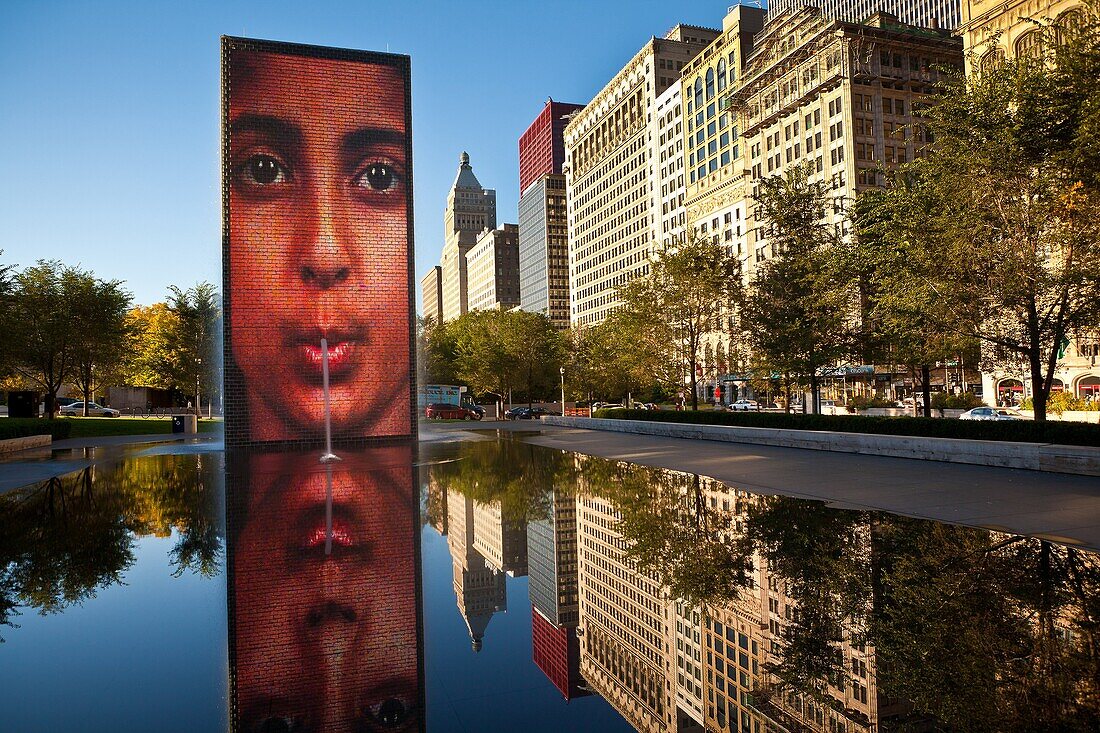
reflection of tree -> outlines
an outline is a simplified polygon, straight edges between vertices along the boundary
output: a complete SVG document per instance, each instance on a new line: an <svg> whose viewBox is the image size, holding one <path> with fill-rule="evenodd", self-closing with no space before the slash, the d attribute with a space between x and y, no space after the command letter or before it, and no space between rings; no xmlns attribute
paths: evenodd
<svg viewBox="0 0 1100 733"><path fill-rule="evenodd" d="M37 609L44 614L57 612L93 597L100 590L120 582L125 571L134 563L134 539L143 535L167 536L175 529L178 539L170 554L177 575L189 570L208 576L217 574L222 544L219 501L220 461L201 456L193 458L157 456L122 462L113 467L93 466L67 476L54 478L29 491L11 492L0 496L0 625L15 625L12 619L22 605Z"/></svg>
<svg viewBox="0 0 1100 733"><path fill-rule="evenodd" d="M1100 728L1100 559L1094 554L1040 540L877 513L834 510L815 502L781 497L749 497L699 477L598 460L584 460L582 474L588 491L610 498L623 517L617 528L640 569L656 573L674 598L706 606L759 602L752 572L763 572L797 609L774 640L775 661L765 665L757 700L789 690L839 708L840 702L830 698L830 687L842 690L855 679L846 665L845 645L869 648L874 656L880 728L888 730L919 724L939 730L980 731L1086 731ZM728 496L732 511L723 513L711 503Z"/></svg>
<svg viewBox="0 0 1100 733"><path fill-rule="evenodd" d="M726 502L737 501L728 488L712 480L693 475L597 459L584 459L583 474L587 491L611 498L622 516L617 528L626 543L626 554L640 569L659 575L672 597L699 605L734 601L750 580L748 574L752 567L744 546L734 529L735 514L731 510L708 505L708 494L724 493Z"/></svg>
<svg viewBox="0 0 1100 733"><path fill-rule="evenodd" d="M430 480L451 491L456 491L481 504L500 502L502 518L520 524L549 517L550 489L559 486L572 486L575 482L572 454L547 449L518 441L504 440L471 442L460 444L457 460L429 467Z"/></svg>

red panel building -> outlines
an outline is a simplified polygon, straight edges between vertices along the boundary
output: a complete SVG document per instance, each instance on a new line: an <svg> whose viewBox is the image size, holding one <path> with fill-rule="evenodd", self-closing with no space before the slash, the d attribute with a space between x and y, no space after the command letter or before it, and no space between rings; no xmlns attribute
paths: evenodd
<svg viewBox="0 0 1100 733"><path fill-rule="evenodd" d="M568 121L567 116L576 111L582 109L584 105L558 102L548 99L543 109L519 139L520 193L540 177L547 174L561 174L565 156L563 133Z"/></svg>
<svg viewBox="0 0 1100 733"><path fill-rule="evenodd" d="M579 672L579 644L575 628L568 626L555 626L532 607L532 654L534 663L561 693L566 700L591 694L584 686L584 681Z"/></svg>

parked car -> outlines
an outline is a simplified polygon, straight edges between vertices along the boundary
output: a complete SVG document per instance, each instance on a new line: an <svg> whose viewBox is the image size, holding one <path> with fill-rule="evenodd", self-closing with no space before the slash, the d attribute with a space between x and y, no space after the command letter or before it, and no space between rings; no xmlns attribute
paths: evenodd
<svg viewBox="0 0 1100 733"><path fill-rule="evenodd" d="M729 404L727 408L731 411L759 411L760 409L759 403L755 400L745 399L741 399Z"/></svg>
<svg viewBox="0 0 1100 733"><path fill-rule="evenodd" d="M101 406L93 402L89 402L87 412L88 416L118 417L121 411L111 408ZM84 416L84 401L73 402L60 408L60 414L64 416Z"/></svg>
<svg viewBox="0 0 1100 733"><path fill-rule="evenodd" d="M985 407L976 407L961 414L959 419L964 420L978 420L1011 421L1023 419L1021 415L1010 410L1001 408Z"/></svg>
<svg viewBox="0 0 1100 733"><path fill-rule="evenodd" d="M467 406L444 403L433 403L426 406L425 411L426 418L431 419L447 419L480 420L483 414Z"/></svg>
<svg viewBox="0 0 1100 733"><path fill-rule="evenodd" d="M515 420L529 420L538 419L546 415L560 416L560 413L539 407L517 407L505 412L506 419Z"/></svg>

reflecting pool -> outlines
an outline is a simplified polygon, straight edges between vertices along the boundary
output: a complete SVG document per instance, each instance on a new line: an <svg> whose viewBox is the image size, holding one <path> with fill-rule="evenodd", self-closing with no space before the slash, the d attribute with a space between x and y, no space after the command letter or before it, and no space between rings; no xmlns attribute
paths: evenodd
<svg viewBox="0 0 1100 733"><path fill-rule="evenodd" d="M486 435L485 440L345 449L339 462L320 464L315 453L136 452L0 496L0 731L746 731L1095 731L1100 727L1100 557L1044 540L749 492L702 477L543 448L514 437Z"/></svg>

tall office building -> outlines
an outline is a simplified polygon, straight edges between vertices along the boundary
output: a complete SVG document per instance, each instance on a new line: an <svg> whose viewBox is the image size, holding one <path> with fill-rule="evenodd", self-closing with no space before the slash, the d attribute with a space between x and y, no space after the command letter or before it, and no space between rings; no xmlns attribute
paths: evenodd
<svg viewBox="0 0 1100 733"><path fill-rule="evenodd" d="M496 190L483 188L474 173L467 153L463 152L460 158L460 166L449 193L444 217L445 221L444 244L441 261L442 320L454 320L468 311L467 270L466 254L476 243L482 231L496 229Z"/></svg>
<svg viewBox="0 0 1100 733"><path fill-rule="evenodd" d="M660 216L653 193L654 172L658 167L649 138L649 119L655 116L657 99L673 84L678 84L681 69L720 34L716 30L678 24L663 39L652 38L569 123L565 130L566 164L566 194L568 213L571 325L590 325L602 321L618 303L614 288L648 272L655 228Z"/></svg>
<svg viewBox="0 0 1100 733"><path fill-rule="evenodd" d="M824 17L852 22L862 22L878 12L886 12L896 17L903 23L930 28L953 29L961 23L960 0L771 0L768 4L768 19L807 6L820 8Z"/></svg>
<svg viewBox="0 0 1100 733"><path fill-rule="evenodd" d="M547 100L543 109L519 139L520 183L519 218L520 304L523 310L545 314L557 328L567 328L569 323L567 220L565 194L565 177L561 174L565 153L563 133L569 118L584 106Z"/></svg>
<svg viewBox="0 0 1100 733"><path fill-rule="evenodd" d="M548 98L543 109L519 139L519 190L521 194L541 176L549 174L560 174L565 160L565 150L563 134L571 115L585 106L577 104L558 102Z"/></svg>
<svg viewBox="0 0 1100 733"><path fill-rule="evenodd" d="M685 177L682 128L683 120L680 84L673 84L658 97L656 104L656 114L650 122L650 139L654 148L652 156L655 163L657 176L653 186L653 211L659 213L654 222L653 240L662 248L670 248L680 241L685 230L686 218L684 202L685 196Z"/></svg>
<svg viewBox="0 0 1100 733"><path fill-rule="evenodd" d="M466 255L468 310L510 309L519 305L520 297L518 228L516 224L505 224L503 228L483 231Z"/></svg>
<svg viewBox="0 0 1100 733"><path fill-rule="evenodd" d="M423 309L422 314L424 318L432 318L437 324L442 322L442 268L437 264L422 278L421 283Z"/></svg>
<svg viewBox="0 0 1100 733"><path fill-rule="evenodd" d="M515 577L527 576L528 570L527 543L527 529L525 520L507 516L503 513L501 502L499 500L486 504L475 502L473 506L473 519L474 523L473 546L492 567Z"/></svg>

